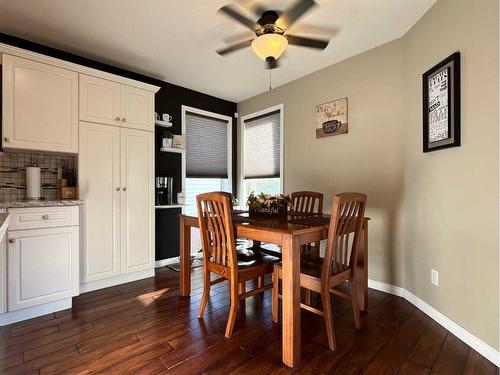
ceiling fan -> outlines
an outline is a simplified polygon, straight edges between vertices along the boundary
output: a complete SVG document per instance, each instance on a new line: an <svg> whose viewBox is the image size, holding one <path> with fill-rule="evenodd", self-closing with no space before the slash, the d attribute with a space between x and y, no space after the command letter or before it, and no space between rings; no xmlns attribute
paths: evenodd
<svg viewBox="0 0 500 375"><path fill-rule="evenodd" d="M282 14L277 11L258 8L255 10L260 16L256 23L230 5L225 6L219 9L219 12L229 17L255 32L256 37L218 50L217 53L222 56L246 47L251 46L254 51L261 59L265 60L267 69L273 69L278 67L278 59L288 47L288 44L324 50L328 45L330 40L317 39L287 34L287 29L308 11L318 4L313 0L299 0Z"/></svg>

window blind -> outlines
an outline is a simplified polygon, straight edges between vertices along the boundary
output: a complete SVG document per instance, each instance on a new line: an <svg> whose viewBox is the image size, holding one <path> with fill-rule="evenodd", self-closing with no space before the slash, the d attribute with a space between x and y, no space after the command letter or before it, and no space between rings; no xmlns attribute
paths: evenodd
<svg viewBox="0 0 500 375"><path fill-rule="evenodd" d="M228 129L228 122L223 120L187 112L186 115L186 176L192 178L228 178L228 162L227 158L228 150L228 141L227 137Z"/></svg>
<svg viewBox="0 0 500 375"><path fill-rule="evenodd" d="M244 124L245 128L244 137L244 179L270 178L275 178L280 176L280 110L249 120L246 120Z"/></svg>

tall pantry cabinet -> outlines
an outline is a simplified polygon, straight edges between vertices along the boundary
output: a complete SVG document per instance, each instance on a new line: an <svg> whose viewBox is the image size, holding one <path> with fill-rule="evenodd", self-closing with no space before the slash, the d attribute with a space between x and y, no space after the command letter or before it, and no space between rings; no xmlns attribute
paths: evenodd
<svg viewBox="0 0 500 375"><path fill-rule="evenodd" d="M82 235L81 270L81 291L88 291L153 275L154 269L154 93L101 79L80 74L79 172L80 197L85 203L82 224L85 228Z"/></svg>

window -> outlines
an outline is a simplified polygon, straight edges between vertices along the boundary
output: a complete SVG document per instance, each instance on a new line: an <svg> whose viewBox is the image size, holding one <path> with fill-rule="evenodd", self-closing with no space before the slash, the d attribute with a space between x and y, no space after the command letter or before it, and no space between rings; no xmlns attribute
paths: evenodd
<svg viewBox="0 0 500 375"><path fill-rule="evenodd" d="M197 216L196 197L199 194L212 191L224 191L231 192L232 188L231 170L232 150L232 118L194 108L183 106L183 125L186 138L186 157L185 206L184 213L188 215ZM198 230L193 230L191 238L191 249L195 252L202 248Z"/></svg>
<svg viewBox="0 0 500 375"><path fill-rule="evenodd" d="M228 141L229 121L196 113L186 112L185 116L186 126L186 176L189 178L215 178L228 179L228 147Z"/></svg>
<svg viewBox="0 0 500 375"><path fill-rule="evenodd" d="M262 192L270 194L278 194L282 192L282 116L283 109L281 105L263 111L242 117L242 193L240 204L243 206L249 194L253 191L258 194Z"/></svg>

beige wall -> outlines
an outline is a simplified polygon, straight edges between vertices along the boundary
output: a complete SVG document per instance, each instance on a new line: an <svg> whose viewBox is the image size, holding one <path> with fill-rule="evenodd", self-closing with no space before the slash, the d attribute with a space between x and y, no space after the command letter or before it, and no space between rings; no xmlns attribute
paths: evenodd
<svg viewBox="0 0 500 375"><path fill-rule="evenodd" d="M371 218L369 245L369 278L404 287L463 326L488 344L498 349L498 265L498 26L498 5L496 0L439 0L410 32L402 38L371 50L295 81L239 103L238 112L242 116L280 103L284 103L284 192L305 189L323 191L326 195L325 209L329 211L333 194L348 191L362 191L368 194L368 214ZM422 154L421 74L456 50L462 51L462 147ZM349 134L315 139L314 110L315 105L346 96L349 101ZM430 284L430 267L440 271L440 285L436 288Z"/></svg>
<svg viewBox="0 0 500 375"><path fill-rule="evenodd" d="M306 189L320 191L325 194L325 210L330 212L332 195L347 191L364 191L369 197L368 214L372 219L370 226L370 278L390 283L402 284L404 263L401 244L396 245L398 240L396 227L399 220L401 203L403 198L403 98L401 94L403 87L403 44L398 40L322 70L258 96L239 104L238 111L241 116L278 104L284 103L284 189L286 193ZM347 96L349 109L348 116L349 134L316 139L314 119L315 105Z"/></svg>
<svg viewBox="0 0 500 375"><path fill-rule="evenodd" d="M404 37L405 59L405 163L404 170L405 224L404 229L406 270L404 287L494 347L498 348L499 299L498 214L499 199L498 190L499 169L498 66L498 0L440 0L430 10ZM423 154L421 136L421 74L457 49L461 54L462 112L462 147ZM429 284L431 266L439 271L439 288Z"/></svg>

